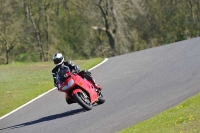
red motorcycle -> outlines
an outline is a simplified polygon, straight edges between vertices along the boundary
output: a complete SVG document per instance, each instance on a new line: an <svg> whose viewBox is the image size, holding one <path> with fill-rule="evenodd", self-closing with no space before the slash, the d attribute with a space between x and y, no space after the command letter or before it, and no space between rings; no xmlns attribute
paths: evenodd
<svg viewBox="0 0 200 133"><path fill-rule="evenodd" d="M61 91L66 93L66 97L68 104L77 103L85 109L90 111L95 103L99 104L103 104L105 101L105 99L104 99L100 89L95 89L92 83L91 83L87 80L83 78L76 73L72 73L69 68L69 67L64 66L66 67L60 69L57 76L58 82L58 89Z"/></svg>

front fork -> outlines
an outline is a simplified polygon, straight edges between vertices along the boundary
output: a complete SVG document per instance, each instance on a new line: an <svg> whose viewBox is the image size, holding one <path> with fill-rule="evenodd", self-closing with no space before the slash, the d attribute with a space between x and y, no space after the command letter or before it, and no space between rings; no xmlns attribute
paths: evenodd
<svg viewBox="0 0 200 133"><path fill-rule="evenodd" d="M82 95L84 99L85 99L89 97L83 92L82 91Z"/></svg>

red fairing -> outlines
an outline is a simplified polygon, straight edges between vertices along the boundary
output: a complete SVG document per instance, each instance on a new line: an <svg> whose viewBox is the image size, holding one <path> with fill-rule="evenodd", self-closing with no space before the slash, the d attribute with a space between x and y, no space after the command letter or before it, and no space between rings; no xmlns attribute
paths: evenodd
<svg viewBox="0 0 200 133"><path fill-rule="evenodd" d="M60 80L58 83L58 87L60 91L64 92L68 91L66 90L71 88L74 87L75 83L74 83L72 78L67 78L64 82L60 82Z"/></svg>
<svg viewBox="0 0 200 133"><path fill-rule="evenodd" d="M81 92L80 91L81 89L86 91L86 93L87 91L90 97L91 103L93 103L98 100L98 96L96 91L93 85L88 81L83 79L78 75L72 75L72 77L74 80L76 85L80 87L80 90L78 91L79 90L74 90L72 93L73 96L76 92Z"/></svg>
<svg viewBox="0 0 200 133"><path fill-rule="evenodd" d="M73 98L73 95L79 92L82 92L83 91L87 93L88 95L89 93L90 101L91 103L95 103L98 99L98 95L93 85L88 81L84 79L77 74L72 74L71 72L66 74L69 76L63 81L65 82L60 82L59 80L58 85L59 90L66 93L68 97Z"/></svg>

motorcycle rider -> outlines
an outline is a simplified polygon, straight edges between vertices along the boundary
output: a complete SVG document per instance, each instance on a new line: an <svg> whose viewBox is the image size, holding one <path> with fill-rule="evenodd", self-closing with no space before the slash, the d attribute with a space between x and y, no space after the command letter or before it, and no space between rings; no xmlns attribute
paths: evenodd
<svg viewBox="0 0 200 133"><path fill-rule="evenodd" d="M76 73L82 77L82 78L86 78L87 80L91 82L96 89L101 90L101 86L98 85L92 77L91 74L92 73L86 70L84 70L80 71L80 69L78 65L76 65L71 61L64 61L64 56L60 53L56 53L53 57L53 61L55 65L55 66L52 70L52 74L54 81L54 86L58 88L57 74L58 74L59 69L65 66L68 66L71 72L72 71L74 73Z"/></svg>

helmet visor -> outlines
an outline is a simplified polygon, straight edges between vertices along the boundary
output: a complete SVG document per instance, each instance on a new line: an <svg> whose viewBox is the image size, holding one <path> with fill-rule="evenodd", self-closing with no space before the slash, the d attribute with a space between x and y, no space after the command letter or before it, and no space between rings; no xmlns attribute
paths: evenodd
<svg viewBox="0 0 200 133"><path fill-rule="evenodd" d="M53 60L55 65L59 65L63 62L63 58L61 58L57 59L59 58Z"/></svg>

